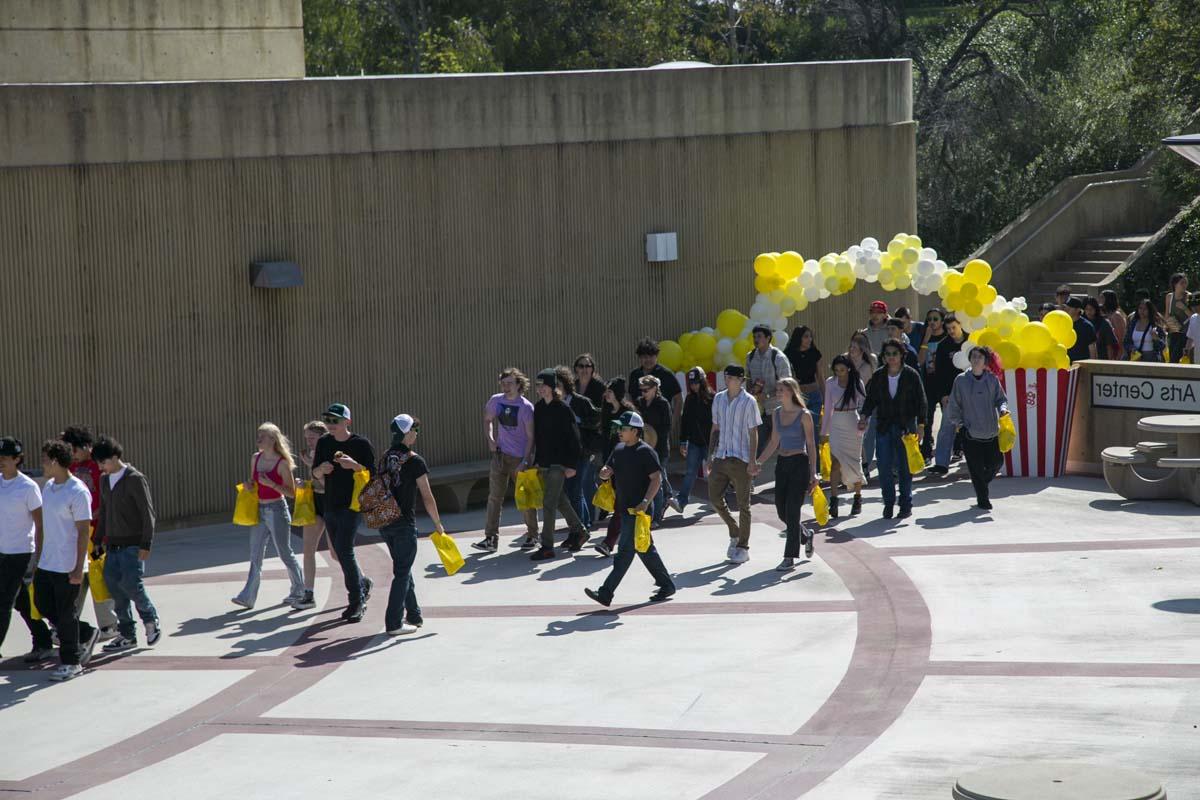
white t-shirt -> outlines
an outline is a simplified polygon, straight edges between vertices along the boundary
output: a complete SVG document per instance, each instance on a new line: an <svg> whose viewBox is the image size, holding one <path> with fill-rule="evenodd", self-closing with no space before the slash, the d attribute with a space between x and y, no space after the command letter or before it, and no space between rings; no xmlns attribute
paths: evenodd
<svg viewBox="0 0 1200 800"><path fill-rule="evenodd" d="M110 474L107 477L108 483L110 490L115 487L118 482L123 478L129 466L127 465L121 468L118 472Z"/></svg>
<svg viewBox="0 0 1200 800"><path fill-rule="evenodd" d="M1194 348L1200 349L1200 313L1193 313L1190 318L1186 333L1187 339L1190 340Z"/></svg>
<svg viewBox="0 0 1200 800"><path fill-rule="evenodd" d="M91 522L91 497L86 485L76 477L72 476L61 485L51 480L44 485L42 492L43 512L43 545L38 567L43 570L68 574L76 568L78 553L78 535L75 522Z"/></svg>
<svg viewBox="0 0 1200 800"><path fill-rule="evenodd" d="M6 480L0 477L0 553L10 555L33 553L35 549L35 529L32 512L42 506L41 494L35 481L26 475L19 473L13 480Z"/></svg>
<svg viewBox="0 0 1200 800"><path fill-rule="evenodd" d="M900 377L900 372L895 375L887 375L889 395L893 398L895 398L898 391L898 385Z"/></svg>

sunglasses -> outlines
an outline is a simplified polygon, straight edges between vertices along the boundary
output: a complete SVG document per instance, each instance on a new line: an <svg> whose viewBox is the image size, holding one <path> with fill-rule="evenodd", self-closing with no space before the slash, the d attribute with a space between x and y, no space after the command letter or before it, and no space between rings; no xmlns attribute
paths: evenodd
<svg viewBox="0 0 1200 800"><path fill-rule="evenodd" d="M574 367L576 369L595 369L594 364L586 363L581 363L579 364L575 364Z"/></svg>
<svg viewBox="0 0 1200 800"><path fill-rule="evenodd" d="M414 423L410 429L409 433L419 433L421 429L420 423Z"/></svg>
<svg viewBox="0 0 1200 800"><path fill-rule="evenodd" d="M324 414L320 417L322 421L327 424L338 424L344 420L340 417L335 415L329 414Z"/></svg>

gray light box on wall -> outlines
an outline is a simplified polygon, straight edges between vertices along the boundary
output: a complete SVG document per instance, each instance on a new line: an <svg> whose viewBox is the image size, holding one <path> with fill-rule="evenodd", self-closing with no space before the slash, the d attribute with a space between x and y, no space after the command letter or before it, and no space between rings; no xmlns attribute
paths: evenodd
<svg viewBox="0 0 1200 800"><path fill-rule="evenodd" d="M252 286L256 288L281 288L298 287L303 285L303 278L300 265L296 262L284 261L271 261L269 262L251 262L250 267L250 281Z"/></svg>

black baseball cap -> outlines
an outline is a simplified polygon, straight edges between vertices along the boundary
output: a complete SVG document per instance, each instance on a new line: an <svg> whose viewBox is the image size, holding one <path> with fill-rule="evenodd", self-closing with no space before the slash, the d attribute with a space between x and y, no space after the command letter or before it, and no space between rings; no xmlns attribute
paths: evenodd
<svg viewBox="0 0 1200 800"><path fill-rule="evenodd" d="M340 403L332 403L324 413L327 416L337 417L349 421L352 419L351 412L347 405Z"/></svg>
<svg viewBox="0 0 1200 800"><path fill-rule="evenodd" d="M736 364L730 364L725 367L724 372L725 375L744 379L745 375L745 368Z"/></svg>
<svg viewBox="0 0 1200 800"><path fill-rule="evenodd" d="M15 457L23 454L23 443L14 437L2 437L0 440L0 456L8 456Z"/></svg>

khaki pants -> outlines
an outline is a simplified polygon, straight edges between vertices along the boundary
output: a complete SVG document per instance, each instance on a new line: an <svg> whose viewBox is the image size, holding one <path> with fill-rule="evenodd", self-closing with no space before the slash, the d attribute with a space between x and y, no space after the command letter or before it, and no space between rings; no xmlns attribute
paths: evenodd
<svg viewBox="0 0 1200 800"><path fill-rule="evenodd" d="M750 507L751 481L747 463L735 458L721 458L713 461L708 482L709 499L718 514L728 527L730 538L737 537L737 547L748 548L750 535L751 514ZM739 519L736 523L729 511L724 494L732 482L739 508Z"/></svg>
<svg viewBox="0 0 1200 800"><path fill-rule="evenodd" d="M489 490L484 532L487 537L498 535L501 512L510 480L515 481L515 475L520 469L521 458L509 455L496 450L492 455L489 476ZM522 511L528 535L537 537L538 531L536 509Z"/></svg>

